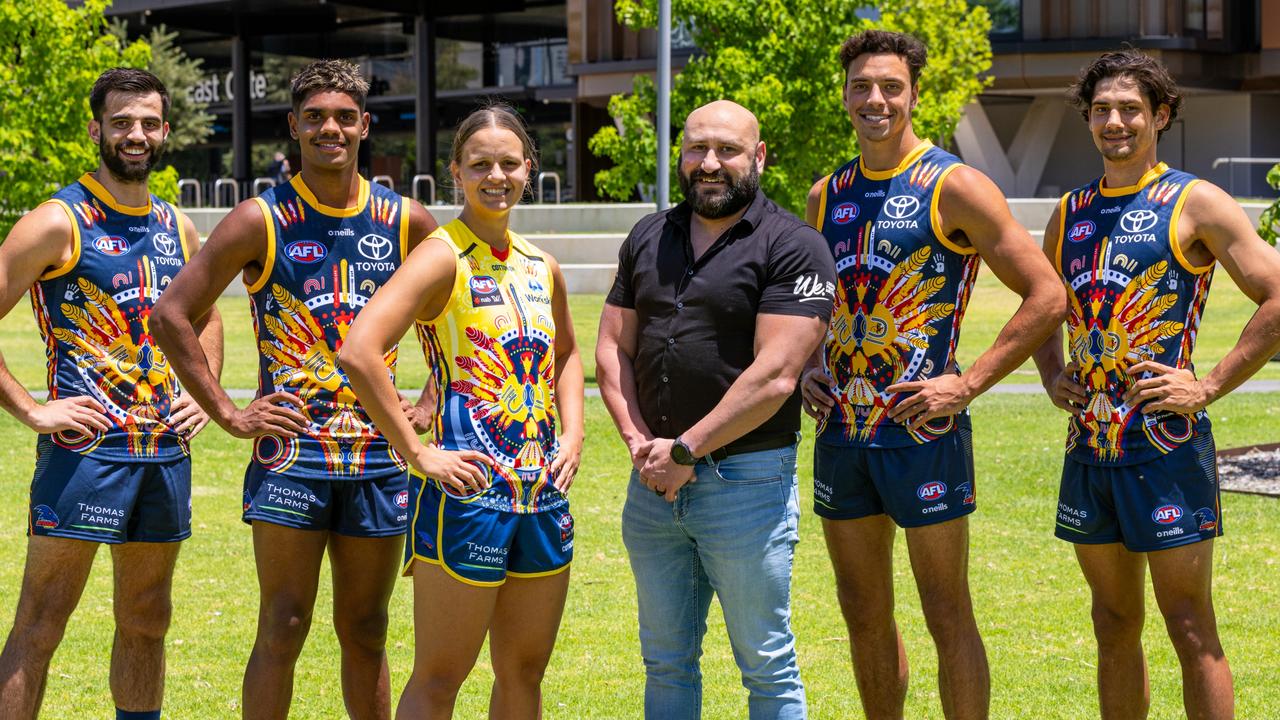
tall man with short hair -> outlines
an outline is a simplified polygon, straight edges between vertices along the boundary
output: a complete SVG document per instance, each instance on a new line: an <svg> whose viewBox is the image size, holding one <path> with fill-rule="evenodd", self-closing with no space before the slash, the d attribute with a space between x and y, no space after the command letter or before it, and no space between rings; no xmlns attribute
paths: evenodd
<svg viewBox="0 0 1280 720"><path fill-rule="evenodd" d="M968 588L968 515L977 507L968 403L1021 364L1065 316L1065 293L1025 229L1015 222L1001 193L988 178L915 134L911 121L927 50L915 37L870 30L849 38L839 52L845 72L844 101L862 154L814 184L806 216L825 236L839 272L835 308L824 348L813 358L802 382L807 411L819 419L815 457L815 512L820 516L836 577L838 598L850 635L854 670L865 714L871 719L902 718L907 684L907 658L893 613L892 551L897 525L904 528L925 619L937 647L942 711L947 718L985 718L989 709L989 671ZM994 343L962 375L955 355L961 322L982 258L1000 280L1023 300Z"/></svg>
<svg viewBox="0 0 1280 720"><path fill-rule="evenodd" d="M293 669L308 634L323 556L328 550L333 574L335 628L341 650L341 679L347 711L354 718L390 718L389 680L385 649L387 609L400 561L408 515L406 465L372 424L334 359L356 314L400 265L408 251L437 227L425 208L361 177L356 168L359 143L367 136L371 117L363 108L369 86L352 63L334 60L313 62L293 77L289 127L300 146L303 167L288 183L240 204L215 228L204 251L177 279L156 311L156 334L183 380L219 425L236 437L254 438L253 455L245 475L243 520L251 523L260 593L258 632L243 683L245 718L286 718L292 697ZM232 402L196 344L191 321L210 307L236 274L243 274L250 296L260 362L258 397L242 410ZM406 411L419 427L428 416L406 403ZM396 352L386 355L387 371L394 374Z"/></svg>
<svg viewBox="0 0 1280 720"><path fill-rule="evenodd" d="M1102 718L1145 718L1150 704L1142 639L1145 573L1150 568L1155 596L1181 665L1186 714L1193 718L1231 718L1234 712L1232 677L1218 634L1211 595L1213 540L1223 533L1213 437L1205 407L1245 381L1274 355L1280 345L1280 258L1257 234L1240 206L1220 188L1158 161L1158 140L1179 112L1182 96L1164 65L1131 49L1103 54L1084 69L1068 95L1086 121L1105 168L1103 176L1063 196L1047 227L1044 248L1069 290L1068 347L1070 362L1064 365L1060 329L1036 353L1036 364L1054 404L1071 413L1057 512L1056 536L1072 543L1092 596L1092 618L1098 646L1098 681ZM1234 348L1203 379L1196 376L1190 357L1213 270L1218 263L1258 306Z"/></svg>
<svg viewBox="0 0 1280 720"><path fill-rule="evenodd" d="M735 102L717 101L693 111L686 120L678 175L686 201L640 221L620 249L618 274L603 311L597 348L597 370L603 398L630 452L634 467L623 512L623 534L638 589L641 648L646 668L645 715L649 719L679 720L701 716L701 645L712 595L719 597L735 657L747 688L750 718L803 719L806 707L790 624L790 579L799 512L795 470L800 408L796 382L806 358L818 344L830 315L835 269L819 235L759 193L758 180L767 156L755 116Z"/></svg>
<svg viewBox="0 0 1280 720"><path fill-rule="evenodd" d="M0 658L0 719L34 718L38 713L52 656L85 587L99 544L110 545L113 563L115 632L109 682L119 719L158 720L164 689L164 641L171 615L171 584L180 541L191 535L191 467L189 443L209 418L179 386L168 362L152 338L149 320L158 297L199 246L196 228L174 206L150 194L146 183L167 139L169 98L162 81L146 71L116 67L100 75L90 95L89 137L99 147L100 165L23 217L0 247L0 315L7 314L28 289L48 358L48 401L38 404L0 361L0 406L38 433L36 471L31 485L26 566L13 627ZM194 320L193 335L216 373L221 364L221 324L212 307Z"/></svg>

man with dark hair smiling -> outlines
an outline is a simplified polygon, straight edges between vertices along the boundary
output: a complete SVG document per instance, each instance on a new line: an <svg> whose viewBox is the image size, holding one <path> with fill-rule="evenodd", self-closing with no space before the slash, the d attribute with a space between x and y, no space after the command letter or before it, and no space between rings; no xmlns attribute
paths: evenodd
<svg viewBox="0 0 1280 720"><path fill-rule="evenodd" d="M807 411L819 420L815 456L815 512L820 516L836 578L838 600L849 630L854 670L864 711L873 720L902 717L907 687L907 657L894 616L892 552L897 526L903 526L925 621L937 647L941 706L946 718L986 718L991 684L985 651L974 616L968 581L969 515L977 506L968 403L1020 365L1065 316L1065 292L1024 228L1015 222L1000 191L988 178L916 134L912 120L927 55L925 46L911 35L873 30L849 37L839 52L845 75L843 99L862 153L812 186L806 218L825 234L839 277L833 318L824 348L813 357L802 384ZM1023 301L992 344L963 374L955 357L961 322L981 260Z"/></svg>
<svg viewBox="0 0 1280 720"><path fill-rule="evenodd" d="M100 75L91 92L88 137L99 146L100 164L22 218L0 247L0 316L6 315L29 289L48 356L48 402L39 405L0 362L0 406L38 433L36 472L31 484L26 567L13 626L0 658L0 719L32 719L39 711L50 661L86 585L100 543L111 546L114 582L112 601L116 625L111 655L110 685L119 720L158 720L164 691L164 639L170 622L172 577L181 542L191 534L191 465L189 443L209 419L177 382L169 363L152 340L148 319L161 292L200 245L194 225L172 205L150 194L146 182L167 137L168 93L157 77L143 70L116 67ZM221 324L214 309L193 319L193 339L216 369L221 366Z"/></svg>
<svg viewBox="0 0 1280 720"><path fill-rule="evenodd" d="M334 625L341 653L341 686L348 714L358 720L387 720L390 716L389 675L385 647L389 603L401 557L408 516L408 482L403 461L374 426L335 360L351 322L414 247L437 227L425 208L359 176L355 163L372 120L363 105L369 88L356 65L342 60L322 60L307 65L292 78L289 128L301 151L301 170L289 182L239 204L216 226L202 254L172 284L153 321L158 342L165 348L185 386L210 409L212 418L231 435L255 440L244 481L243 520L252 525L260 598L257 635L243 681L244 718L286 719L293 694L293 668L307 638L324 556L328 553L333 577ZM236 407L194 340L192 324L239 273L250 294L259 358L259 395L244 408ZM425 409L405 403L405 410L422 430ZM386 354L386 371L394 376L396 353Z"/></svg>
<svg viewBox="0 0 1280 720"><path fill-rule="evenodd" d="M1214 443L1205 407L1238 386L1274 356L1280 344L1280 258L1257 234L1240 206L1220 188L1158 161L1158 140L1180 110L1181 94L1165 66L1138 50L1105 53L1083 70L1068 95L1085 120L1102 160L1105 175L1063 196L1045 231L1045 250L1069 289L1069 363L1064 364L1061 328L1036 352L1035 360L1053 403L1071 414L1057 508L1056 536L1071 543L1092 594L1092 617L1098 648L1098 683L1102 718L1146 718L1149 707L1149 687L1141 638L1144 621L1145 573L1149 566L1154 593L1182 668L1184 704L1188 718L1233 718L1232 675L1219 638L1211 594L1214 539L1223 533ZM1237 343L1207 375L1198 379L1190 358L1213 270L1218 263L1258 306Z"/></svg>
<svg viewBox="0 0 1280 720"><path fill-rule="evenodd" d="M621 527L638 589L641 648L646 667L645 716L651 720L682 720L701 716L701 644L712 594L719 598L753 718L803 719L806 707L790 622L790 579L799 512L795 471L800 409L796 383L806 357L816 348L830 315L835 268L820 235L764 197L757 187L766 152L755 116L737 103L719 100L693 111L686 121L678 176L686 202L640 220L620 249L618 273L601 317L596 366L602 395L634 464Z"/></svg>

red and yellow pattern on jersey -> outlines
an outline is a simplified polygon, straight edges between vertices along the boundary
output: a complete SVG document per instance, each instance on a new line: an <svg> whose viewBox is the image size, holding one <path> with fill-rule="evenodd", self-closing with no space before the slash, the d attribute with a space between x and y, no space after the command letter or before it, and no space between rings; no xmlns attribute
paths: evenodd
<svg viewBox="0 0 1280 720"><path fill-rule="evenodd" d="M186 262L182 217L173 206L153 196L145 207L123 206L89 173L77 181L61 189L48 202L61 206L72 226L72 256L63 266L47 270L34 284L30 293L36 321L46 348L47 383L50 400L89 395L103 405L111 424L110 430L85 436L72 433L54 433L51 440L61 447L104 460L163 462L188 455L186 440L168 424L172 403L180 392L176 376L149 332L149 315L160 294Z"/></svg>
<svg viewBox="0 0 1280 720"><path fill-rule="evenodd" d="M335 360L354 317L402 263L407 247L409 201L382 186L370 184L361 177L357 205L338 209L321 204L298 174L287 184L270 189L256 199L265 219L268 238L266 268L248 289L259 353L259 394L288 391L303 400L301 411L309 420L308 432L294 439L270 434L255 439L253 461L271 472L302 478L333 481L375 479L403 472L406 465L372 424ZM385 357L388 373L394 378L397 351L394 347Z"/></svg>
<svg viewBox="0 0 1280 720"><path fill-rule="evenodd" d="M510 246L506 259L501 259L460 220L453 220L431 235L451 245L458 257L452 293L443 311L434 321L417 323L417 331L438 391L433 441L447 450L477 450L496 461L488 491L467 497L458 497L448 485L440 490L464 502L512 513L538 513L558 508L568 501L552 485L548 468L557 451L555 391L555 327L551 299L554 285L551 272L540 251L514 232L509 232Z"/></svg>
<svg viewBox="0 0 1280 720"><path fill-rule="evenodd" d="M836 405L818 427L818 439L827 444L861 447L905 447L932 441L968 422L967 413L930 422L917 430L891 420L889 410L905 396L886 391L894 383L930 378L959 369L954 356L962 319L976 276L980 260L973 248L958 245L942 233L938 210L941 185L961 160L923 141L896 168L878 172L867 168L858 156L827 177L820 202L818 229L825 235L835 259L838 278L834 310L822 354L823 369L833 378Z"/></svg>
<svg viewBox="0 0 1280 720"><path fill-rule="evenodd" d="M1186 260L1178 241L1177 224L1189 191L1199 179L1161 163L1146 173L1133 187L1107 188L1100 178L1063 196L1060 202L1054 259L1067 287L1070 309L1068 320L1070 357L1080 368L1076 380L1086 388L1089 399L1084 409L1070 420L1067 444L1068 454L1082 463L1097 465L1126 465L1152 461L1211 429L1205 411L1190 415L1166 412L1147 413L1126 403L1123 396L1140 377L1131 375L1128 368L1147 360L1178 368L1192 368L1191 356L1203 307L1210 287L1213 265L1198 267Z"/></svg>

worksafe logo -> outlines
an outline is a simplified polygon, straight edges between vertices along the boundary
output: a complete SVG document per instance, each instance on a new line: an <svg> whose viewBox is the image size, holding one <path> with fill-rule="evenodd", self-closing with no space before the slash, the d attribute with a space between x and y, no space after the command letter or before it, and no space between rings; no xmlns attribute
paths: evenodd
<svg viewBox="0 0 1280 720"><path fill-rule="evenodd" d="M890 218L897 220L903 220L911 217L918 211L920 203L918 199L912 196L898 195L887 199L884 206L884 212Z"/></svg>
<svg viewBox="0 0 1280 720"><path fill-rule="evenodd" d="M1119 223L1123 231L1129 233L1140 233L1149 229L1155 225L1158 219L1155 213L1149 210L1134 210L1126 213L1122 216Z"/></svg>

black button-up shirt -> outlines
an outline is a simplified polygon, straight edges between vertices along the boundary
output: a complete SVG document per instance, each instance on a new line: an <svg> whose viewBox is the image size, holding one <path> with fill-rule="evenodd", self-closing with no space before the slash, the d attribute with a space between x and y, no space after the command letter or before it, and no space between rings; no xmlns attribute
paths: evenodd
<svg viewBox="0 0 1280 720"><path fill-rule="evenodd" d="M755 323L758 314L796 315L831 319L836 275L833 257L822 234L758 193L743 216L694 261L690 237L692 210L686 202L646 217L635 226L620 249L617 275L607 303L637 311L639 323L635 376L641 415L652 432L660 437L675 438L711 412L735 380L754 360ZM745 445L800 429L800 396L798 388L773 417L728 446Z"/></svg>

